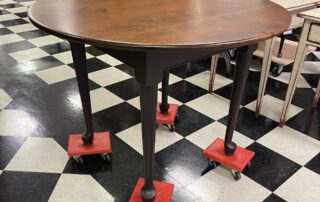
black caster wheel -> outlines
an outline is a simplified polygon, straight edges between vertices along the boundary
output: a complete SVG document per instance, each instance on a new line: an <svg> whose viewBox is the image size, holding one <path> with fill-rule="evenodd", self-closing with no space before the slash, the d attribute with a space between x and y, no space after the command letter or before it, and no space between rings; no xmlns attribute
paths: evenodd
<svg viewBox="0 0 320 202"><path fill-rule="evenodd" d="M248 171L251 167L251 161L247 164L246 168Z"/></svg>
<svg viewBox="0 0 320 202"><path fill-rule="evenodd" d="M177 123L179 122L179 116L177 112L176 117L174 122Z"/></svg>
<svg viewBox="0 0 320 202"><path fill-rule="evenodd" d="M232 169L232 175L235 180L238 181L241 179L241 173L238 171L233 171Z"/></svg>
<svg viewBox="0 0 320 202"><path fill-rule="evenodd" d="M174 132L175 130L175 125L173 125L165 124L166 128L167 126L170 132Z"/></svg>
<svg viewBox="0 0 320 202"><path fill-rule="evenodd" d="M283 70L283 66L277 65L278 64L274 64L270 67L272 68L271 72L272 70L272 74L275 78L276 77L280 76Z"/></svg>
<svg viewBox="0 0 320 202"><path fill-rule="evenodd" d="M84 164L82 163L84 162L82 157L80 156L73 156L74 161L76 161L78 163Z"/></svg>
<svg viewBox="0 0 320 202"><path fill-rule="evenodd" d="M209 160L209 166L211 169L215 169L217 167L217 163L215 161L211 160Z"/></svg>
<svg viewBox="0 0 320 202"><path fill-rule="evenodd" d="M102 154L101 155L102 159L109 162L111 161L111 155L108 153L104 153Z"/></svg>

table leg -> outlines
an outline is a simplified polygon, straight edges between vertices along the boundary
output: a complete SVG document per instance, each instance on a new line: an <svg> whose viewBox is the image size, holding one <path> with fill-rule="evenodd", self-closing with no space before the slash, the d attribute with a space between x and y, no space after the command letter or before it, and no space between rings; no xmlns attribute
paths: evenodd
<svg viewBox="0 0 320 202"><path fill-rule="evenodd" d="M307 41L311 24L310 20L305 20L304 26L301 35L297 50L295 57L295 61L293 66L292 73L290 78L285 100L281 115L280 120L279 126L283 128L284 124L286 118L286 114L289 106L292 100L295 90L300 73L302 64L305 58L306 53L308 48Z"/></svg>
<svg viewBox="0 0 320 202"><path fill-rule="evenodd" d="M82 104L83 112L85 120L86 130L82 135L82 139L85 145L91 145L93 141L93 135L92 114L90 96L89 86L88 81L88 77L86 61L85 45L83 44L76 43L70 42L71 50L74 63L77 80L80 95Z"/></svg>
<svg viewBox="0 0 320 202"><path fill-rule="evenodd" d="M155 188L153 184L154 166L154 161L155 139L156 113L157 97L157 85L149 86L143 85L145 84L140 84L140 97L141 115L142 131L143 147L144 167L144 171L145 183L142 189L141 194L143 201L153 201L155 197L156 193Z"/></svg>
<svg viewBox="0 0 320 202"><path fill-rule="evenodd" d="M275 40L277 38L273 38L268 40L265 42L265 47L264 51L262 67L261 72L259 85L258 96L256 104L256 110L255 112L257 118L260 114L260 113L262 106L263 98L265 91L268 78L271 64L273 51Z"/></svg>
<svg viewBox="0 0 320 202"><path fill-rule="evenodd" d="M314 95L313 105L314 109L316 107L320 97L320 80L319 80L316 92L315 97Z"/></svg>
<svg viewBox="0 0 320 202"><path fill-rule="evenodd" d="M225 138L225 154L231 156L235 152L237 145L232 141L233 133L234 132L237 120L239 109L241 102L242 96L244 92L249 70L249 66L252 60L252 55L255 50L257 46L255 45L251 45L249 46L245 46L238 49L238 55L235 73L233 85L232 90L231 101L229 111L229 116L228 120L226 133Z"/></svg>
<svg viewBox="0 0 320 202"><path fill-rule="evenodd" d="M213 91L213 88L215 77L217 67L218 59L218 57L219 59L218 54L214 55L213 54L211 61L210 75L209 82L209 88L208 90L211 95Z"/></svg>
<svg viewBox="0 0 320 202"><path fill-rule="evenodd" d="M168 100L168 93L169 77L169 71L165 70L163 73L162 86L162 100L160 105L160 109L162 114L167 114L168 112L169 107Z"/></svg>

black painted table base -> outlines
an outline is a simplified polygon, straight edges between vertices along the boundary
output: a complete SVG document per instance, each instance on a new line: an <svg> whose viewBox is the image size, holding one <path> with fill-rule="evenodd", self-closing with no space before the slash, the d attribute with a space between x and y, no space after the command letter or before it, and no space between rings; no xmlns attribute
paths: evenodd
<svg viewBox="0 0 320 202"><path fill-rule="evenodd" d="M168 83L169 69L206 57L225 50L218 50L192 53L188 52L144 52L106 49L99 48L112 56L122 61L135 69L135 77L139 85L140 93L141 118L143 143L144 173L145 183L140 195L144 201L153 201L156 193L153 183L154 169L155 134L156 118L157 96L157 87L159 82L163 81L163 88L162 109L164 112L167 108L167 95L166 90ZM251 62L253 50L258 46L254 45L238 48L239 51L230 106L225 142L226 154L232 155L237 145L232 142L232 138L236 123L239 109L248 74L249 66ZM93 137L93 131L91 109L86 62L85 48L84 44L70 42L71 48L82 104L86 127L86 131L83 134L83 138L84 144L91 144Z"/></svg>

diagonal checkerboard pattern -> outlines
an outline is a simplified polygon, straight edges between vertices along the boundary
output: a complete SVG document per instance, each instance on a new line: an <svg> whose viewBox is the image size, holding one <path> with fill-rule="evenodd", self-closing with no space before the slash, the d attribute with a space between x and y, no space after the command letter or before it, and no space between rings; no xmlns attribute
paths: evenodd
<svg viewBox="0 0 320 202"><path fill-rule="evenodd" d="M113 150L112 166L103 162L99 156L94 155L84 157L85 164L80 166L66 156L67 136L72 133L81 133L84 129L84 122L69 44L65 41L41 31L28 22L27 15L28 7L35 1L23 0L0 0L0 201L127 201L138 179L143 174L139 94L139 87L134 78L134 72L129 66L91 46L86 46L90 90L95 131L110 131ZM255 117L254 112L259 80L259 72L255 71L250 72L233 140L240 145L256 152L250 170L245 170L241 180L235 183L226 167L220 166L201 177L201 173L207 166L207 160L202 157L202 151L217 137L223 138L225 133L232 86L232 77L225 77L224 62L219 62L213 95L207 93L209 75L207 59L191 64L190 71L187 75L183 66L170 71L169 102L179 104L179 120L174 133L161 126L157 129L155 163L155 179L176 184L172 201L317 201L320 197L320 152L320 134L319 127L320 107L311 110L311 103L320 75L320 52L313 52L303 65L296 93L288 114L288 120L284 128L278 128L278 121L290 74L290 67L286 68L281 76L269 78L260 118ZM160 102L161 94L161 85L159 85L158 97Z"/></svg>

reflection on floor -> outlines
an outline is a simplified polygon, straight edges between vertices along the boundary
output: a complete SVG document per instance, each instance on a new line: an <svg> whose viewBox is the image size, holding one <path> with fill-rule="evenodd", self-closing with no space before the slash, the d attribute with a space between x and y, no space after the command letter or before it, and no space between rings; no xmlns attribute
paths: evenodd
<svg viewBox="0 0 320 202"><path fill-rule="evenodd" d="M134 79L132 69L115 59L90 46L87 47L89 73L95 131L111 130L112 136L113 157L112 166L103 162L99 156L85 156L85 164L80 166L66 156L67 134L83 132L84 124L79 96L68 43L37 29L28 22L26 10L34 1L22 0L0 0L0 201L91 201L127 201L138 179L143 174L142 167L139 98L138 86ZM244 172L240 181L234 182L228 170L221 166L201 177L201 172L207 167L207 160L200 154L215 138L224 136L228 114L228 108L233 78L226 78L223 65L219 65L213 95L207 94L207 89L209 73L205 61L200 61L192 65L190 73L187 78L183 67L173 70L170 75L169 101L181 105L179 112L180 120L174 133L169 132L167 128L160 126L157 131L155 163L155 179L176 184L172 201L317 201L320 197L320 108L311 109L311 103L320 74L318 52L314 52L312 61L305 62L293 103L288 114L289 118L284 128L277 128L279 115L287 87L289 73L285 72L279 78L269 78L261 117L255 118L254 109L259 79L259 72L251 71L240 111L234 140L240 145L256 152L251 169Z"/></svg>

